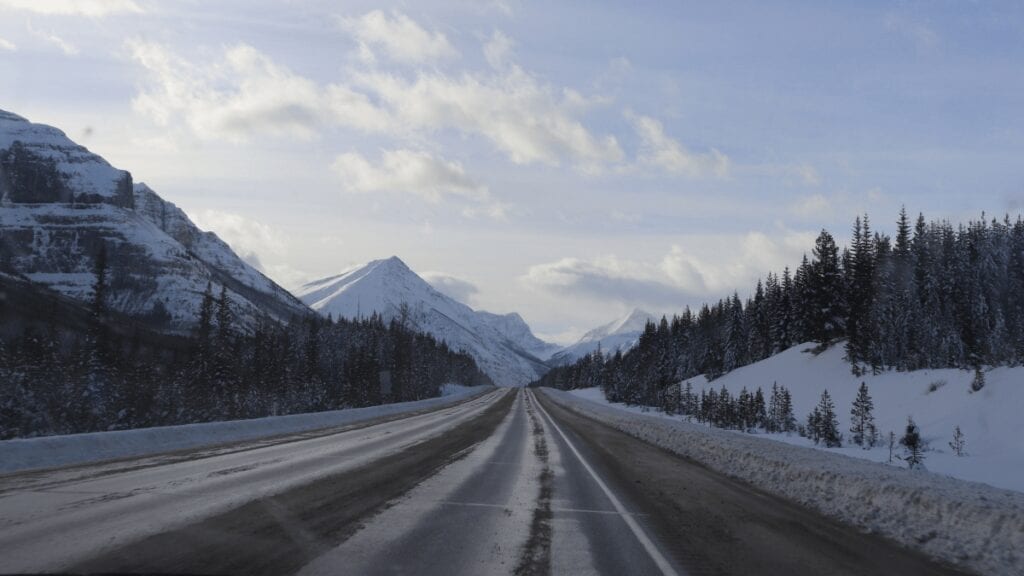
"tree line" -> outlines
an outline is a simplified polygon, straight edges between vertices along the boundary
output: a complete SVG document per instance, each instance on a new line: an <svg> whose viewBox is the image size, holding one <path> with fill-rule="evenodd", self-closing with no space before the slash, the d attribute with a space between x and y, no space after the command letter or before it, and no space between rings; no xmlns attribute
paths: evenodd
<svg viewBox="0 0 1024 576"><path fill-rule="evenodd" d="M125 330L107 307L108 271L103 250L96 259L94 293L82 326L75 326L52 314L41 322L25 321L20 334L0 333L0 438L73 433L289 414L415 400L438 396L444 383L490 384L471 356L405 326L400 320L386 322L377 314L358 320L304 317L285 324L264 319L249 333L236 324L227 290L208 287L200 301L199 324L193 334L178 338L158 338L139 329ZM12 320L20 312L0 304L0 316ZM47 313L21 313L25 316L43 316Z"/></svg>
<svg viewBox="0 0 1024 576"><path fill-rule="evenodd" d="M830 232L822 229L813 248L793 273L787 268L758 280L745 302L737 294L647 324L635 347L624 353L587 355L571 365L555 367L536 384L565 389L599 386L614 389L622 401L660 407L665 388L671 384L703 373L710 381L732 370L766 358L799 343L816 342L816 352L845 339L845 355L856 375L890 369L963 368L976 370L975 387L984 386L983 366L1020 365L1024 357L1024 220L984 218L954 227L948 220L927 222L921 214L913 225L903 209L896 222L896 238L872 230L868 216L857 217L853 225L851 245L840 250Z"/></svg>

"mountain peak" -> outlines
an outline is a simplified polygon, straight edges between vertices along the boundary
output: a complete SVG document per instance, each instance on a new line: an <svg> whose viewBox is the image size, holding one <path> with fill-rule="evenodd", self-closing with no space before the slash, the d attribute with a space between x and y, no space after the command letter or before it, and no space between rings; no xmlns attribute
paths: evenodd
<svg viewBox="0 0 1024 576"><path fill-rule="evenodd" d="M429 333L439 340L445 341L451 348L464 350L473 356L479 367L498 383L508 385L525 385L547 371L539 356L546 356L551 346L537 339L517 314L499 315L478 311L441 293L420 277L395 255L349 269L343 273L306 284L295 293L300 299L319 313L337 318L365 318L376 312L387 321L400 316L415 330Z"/></svg>
<svg viewBox="0 0 1024 576"><path fill-rule="evenodd" d="M612 323L610 331L607 333L608 335L626 332L634 332L643 331L648 321L655 318L653 315L639 308L634 308L631 312L617 322Z"/></svg>
<svg viewBox="0 0 1024 576"><path fill-rule="evenodd" d="M599 348L608 354L617 350L626 351L634 345L645 328L648 321L654 318L652 314L635 307L630 313L619 319L593 329L585 334L577 343L564 349L553 356L551 361L555 364L567 364Z"/></svg>

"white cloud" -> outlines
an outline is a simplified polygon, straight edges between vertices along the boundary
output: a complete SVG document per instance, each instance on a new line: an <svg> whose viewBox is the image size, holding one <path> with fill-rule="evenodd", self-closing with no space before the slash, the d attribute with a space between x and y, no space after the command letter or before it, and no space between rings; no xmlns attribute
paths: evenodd
<svg viewBox="0 0 1024 576"><path fill-rule="evenodd" d="M433 202L439 202L443 196L454 195L476 200L488 199L489 195L487 188L471 179L459 163L445 161L425 152L403 149L383 151L379 164L375 165L359 153L352 152L339 155L332 166L341 177L346 189L357 192L375 192L380 191L413 193Z"/></svg>
<svg viewBox="0 0 1024 576"><path fill-rule="evenodd" d="M13 43L3 38L0 38L0 50L11 51L17 51L17 46Z"/></svg>
<svg viewBox="0 0 1024 576"><path fill-rule="evenodd" d="M213 231L247 262L262 270L261 258L272 256L283 256L286 252L283 235L270 226L238 214L216 210L209 209L189 214L189 218L201 229Z"/></svg>
<svg viewBox="0 0 1024 576"><path fill-rule="evenodd" d="M541 83L514 64L505 72L493 75L476 75L467 73L455 78L438 73L421 73L411 80L390 74L378 73L358 74L355 79L358 85L376 96L393 115L397 123L423 131L453 129L464 133L480 135L490 141L513 162L519 164L539 163L555 166L568 159L584 171L598 171L607 165L621 162L624 154L613 136L595 137L575 116L575 99L559 97L550 86Z"/></svg>
<svg viewBox="0 0 1024 576"><path fill-rule="evenodd" d="M516 164L560 165L565 160L590 173L622 161L624 154L613 136L595 136L576 118L582 108L596 103L571 90L556 91L513 64L504 72L489 75L466 73L454 78L435 72L422 72L411 78L380 72L352 73L351 83L337 83L323 86L296 74L250 46L242 44L226 50L222 60L204 63L187 61L159 44L131 40L127 46L133 58L149 72L151 80L134 98L134 109L151 117L165 127L180 119L199 137L241 140L258 131L312 137L331 124L401 138L448 129L484 137Z"/></svg>
<svg viewBox="0 0 1024 576"><path fill-rule="evenodd" d="M496 30L483 46L483 50L485 58L492 68L499 70L505 68L508 64L512 54L513 42L509 37L500 31Z"/></svg>
<svg viewBox="0 0 1024 576"><path fill-rule="evenodd" d="M426 152L406 149L384 150L379 162L375 164L359 153L351 152L339 155L332 167L341 178L345 189L354 192L387 192L408 193L419 196L432 203L455 199L460 200L464 205L463 214L468 217L483 215L495 218L503 218L508 206L493 199L487 187L471 178L459 162L445 160Z"/></svg>
<svg viewBox="0 0 1024 576"><path fill-rule="evenodd" d="M464 304L470 304L475 295L479 293L479 288L471 282L440 272L427 271L419 275L440 292Z"/></svg>
<svg viewBox="0 0 1024 576"><path fill-rule="evenodd" d="M315 83L288 70L251 46L241 44L226 50L222 61L205 65L188 62L160 45L138 41L129 41L127 45L132 57L148 71L154 84L140 91L133 100L133 107L163 126L176 124L179 119L201 138L225 138L231 140L243 140L254 133L265 132L306 137L315 136L322 124L332 119L332 111L337 107L353 115L360 111L359 96L340 90L322 90Z"/></svg>
<svg viewBox="0 0 1024 576"><path fill-rule="evenodd" d="M563 258L553 262L531 266L522 278L525 284L532 288L574 298L584 298L627 305L634 304L660 308L673 308L682 306L687 301L687 293L664 279L653 274L650 265L620 259L614 256L602 258L590 260L575 258Z"/></svg>
<svg viewBox="0 0 1024 576"><path fill-rule="evenodd" d="M717 236L695 237L687 240L685 250L682 243L672 245L660 260L637 260L610 255L591 259L569 258L531 266L521 280L530 288L573 298L585 297L594 300L626 307L645 306L657 309L678 309L687 304L691 305L724 297L735 291L745 294L752 289L757 279L772 271L778 273L786 266L795 267L803 253L813 245L815 233L793 231L779 228L771 234L755 231L736 236ZM721 253L722 245L734 247L727 256Z"/></svg>
<svg viewBox="0 0 1024 576"><path fill-rule="evenodd" d="M54 33L36 29L29 23L27 28L32 34L48 43L52 44L61 50L66 56L76 56L79 52L78 48Z"/></svg>
<svg viewBox="0 0 1024 576"><path fill-rule="evenodd" d="M390 16L381 10L375 10L357 18L340 18L339 22L342 28L352 34L359 43L361 58L370 63L376 60L374 48L380 49L392 60L399 63L416 64L456 57L458 53L441 32L429 32L400 11L392 11Z"/></svg>
<svg viewBox="0 0 1024 576"><path fill-rule="evenodd" d="M676 140L666 135L662 124L653 118L627 111L625 116L633 125L634 129L641 139L641 146L637 156L638 163L643 166L657 167L670 173L681 174L691 177L705 177L710 176L722 178L729 176L730 166L729 158L714 148L709 153L697 154L690 152Z"/></svg>
<svg viewBox="0 0 1024 576"><path fill-rule="evenodd" d="M46 15L76 15L92 17L102 17L113 14L124 13L143 13L142 9L134 0L0 0L0 9L6 9L28 11Z"/></svg>

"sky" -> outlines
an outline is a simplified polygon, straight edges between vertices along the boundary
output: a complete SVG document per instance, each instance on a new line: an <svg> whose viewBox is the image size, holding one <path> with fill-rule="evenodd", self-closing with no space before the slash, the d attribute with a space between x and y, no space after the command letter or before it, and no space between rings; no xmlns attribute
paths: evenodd
<svg viewBox="0 0 1024 576"><path fill-rule="evenodd" d="M290 288L366 261L397 255L436 287L479 310L520 313L540 337L562 344L637 307L659 315L749 289L768 272L796 266L823 227L844 241L857 214L869 213L875 228L891 234L899 209L955 221L1022 211L1024 196L1024 3L959 0L887 2L711 2L493 1L339 2L312 0L0 0L0 108L52 125L184 209L201 227L214 231L273 279Z"/></svg>

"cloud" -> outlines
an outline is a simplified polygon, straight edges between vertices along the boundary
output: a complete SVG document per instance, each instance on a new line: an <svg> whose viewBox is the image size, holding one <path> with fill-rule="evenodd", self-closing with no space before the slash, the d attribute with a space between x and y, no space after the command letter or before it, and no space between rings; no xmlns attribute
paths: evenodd
<svg viewBox="0 0 1024 576"><path fill-rule="evenodd" d="M126 43L132 58L147 70L152 80L152 85L141 90L132 101L136 111L148 115L160 126L169 126L181 120L200 138L223 138L238 141L260 132L290 135L307 138L316 136L322 124L335 120L335 108L349 114L343 119L357 125L356 114L367 113L363 122L374 122L374 116L360 100L359 96L342 90L323 90L313 82L290 71L251 46L240 44L226 50L222 61L204 65L187 61L158 44L133 40Z"/></svg>
<svg viewBox="0 0 1024 576"><path fill-rule="evenodd" d="M17 46L13 43L3 38L0 38L0 50L11 51L17 51Z"/></svg>
<svg viewBox="0 0 1024 576"><path fill-rule="evenodd" d="M738 236L718 236L696 237L686 242L687 249L681 244L673 244L661 259L637 260L610 255L592 259L568 258L532 266L521 279L527 287L563 296L584 298L627 307L643 306L666 310L722 298L735 291L745 294L752 289L757 279L770 271L779 272L786 266L795 267L803 253L813 245L815 233L793 231L780 228L770 234L754 231ZM734 247L725 256L721 252L722 245Z"/></svg>
<svg viewBox="0 0 1024 576"><path fill-rule="evenodd" d="M189 218L201 229L213 231L223 240L244 260L259 270L265 271L261 257L274 256L280 257L286 254L284 236L270 226L235 213L207 209L199 212L189 214Z"/></svg>
<svg viewBox="0 0 1024 576"><path fill-rule="evenodd" d="M514 43L510 38L500 31L496 30L483 46L484 55L486 60L491 67L497 70L505 68L509 63Z"/></svg>
<svg viewBox="0 0 1024 576"><path fill-rule="evenodd" d="M635 270L637 264L612 257L590 261L574 258L563 258L554 262L532 266L522 279L530 287L576 298L584 298L627 305L635 304L671 308L683 306L688 296L677 287L663 280L651 277L644 271Z"/></svg>
<svg viewBox="0 0 1024 576"><path fill-rule="evenodd" d="M392 61L408 64L417 64L457 57L458 53L448 41L445 35L439 32L429 32L400 11L392 11L389 15L380 10L375 10L357 18L339 18L339 25L359 42L361 59L372 64L376 59L374 49L382 50Z"/></svg>
<svg viewBox="0 0 1024 576"><path fill-rule="evenodd" d="M513 64L501 72L448 76L438 72L420 72L411 77L374 71L351 73L350 81L321 85L296 74L245 43L226 50L222 61L188 61L160 45L134 40L126 44L132 58L147 70L151 82L140 89L133 102L135 109L165 127L180 119L199 137L243 140L257 132L288 134L311 138L332 125L404 139L427 136L438 131L448 130L483 137L516 164L541 164L557 166L566 161L589 173L623 161L624 154L614 136L594 136L577 117L585 107L594 105L601 99L587 99L571 89L556 90Z"/></svg>
<svg viewBox="0 0 1024 576"><path fill-rule="evenodd" d="M6 9L28 11L45 15L77 15L97 18L120 13L143 13L142 9L134 0L0 0L0 9Z"/></svg>
<svg viewBox="0 0 1024 576"><path fill-rule="evenodd" d="M465 280L440 272L425 272L420 275L438 291L462 303L469 304L479 291L477 286Z"/></svg>
<svg viewBox="0 0 1024 576"><path fill-rule="evenodd" d="M463 215L472 218L482 215L498 219L504 218L509 205L494 200L486 186L472 179L458 162L445 160L426 152L406 149L383 150L379 162L374 163L358 152L350 152L339 155L331 166L342 180L344 188L349 191L362 193L381 192L408 193L418 196L432 203L451 200L456 200L463 204Z"/></svg>
<svg viewBox="0 0 1024 576"><path fill-rule="evenodd" d="M29 23L27 27L30 33L43 40L57 47L67 56L76 56L79 52L78 48L54 33L36 29Z"/></svg>
<svg viewBox="0 0 1024 576"><path fill-rule="evenodd" d="M638 164L662 169L669 173L685 175L691 177L714 177L723 178L729 176L730 164L728 157L713 148L709 153L695 154L688 151L676 140L666 135L662 124L654 118L627 111L625 115L642 141L637 157Z"/></svg>
<svg viewBox="0 0 1024 576"><path fill-rule="evenodd" d="M341 177L347 190L358 192L402 192L416 194L432 202L437 202L447 195L459 196L474 200L485 200L489 198L487 188L471 179L459 163L446 161L426 152L403 149L383 151L380 161L376 166L356 151L339 155L332 166Z"/></svg>
<svg viewBox="0 0 1024 576"><path fill-rule="evenodd" d="M420 73L413 79L377 72L356 75L355 81L360 87L373 94L394 116L398 124L422 131L450 129L484 137L516 164L542 164L557 166L567 160L587 172L598 171L606 165L620 162L624 155L614 136L596 137L576 118L578 99L572 91L559 93L513 64L507 71L491 75L466 73L454 78L438 73Z"/></svg>

